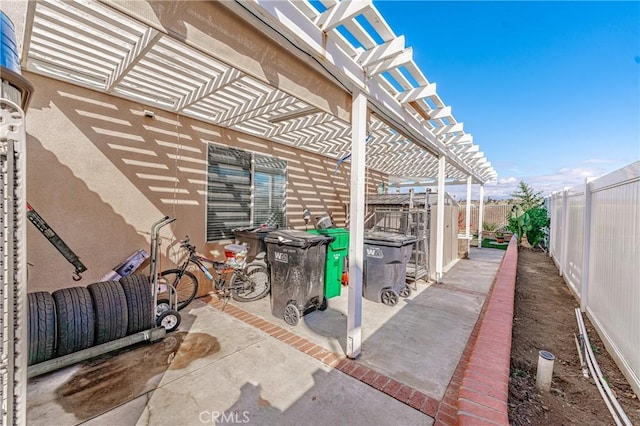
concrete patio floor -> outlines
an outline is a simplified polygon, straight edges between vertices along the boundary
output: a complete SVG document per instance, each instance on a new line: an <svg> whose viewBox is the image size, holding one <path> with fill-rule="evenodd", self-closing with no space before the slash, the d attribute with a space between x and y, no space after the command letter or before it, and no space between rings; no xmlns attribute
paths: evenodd
<svg viewBox="0 0 640 426"><path fill-rule="evenodd" d="M363 352L354 364L343 360L346 338L347 290L339 297L330 299L327 311L307 314L296 327L271 315L269 299L248 303L231 302L221 311L223 304L215 298L195 301L183 311L183 321L179 330L169 335L161 342L135 346L32 379L28 386L28 424L150 425L177 424L184 425L241 423L258 424L363 425L432 424L436 405L443 399L479 315L504 251L471 248L470 259L461 260L446 273L441 284L418 284L418 291L392 307L363 299Z"/></svg>

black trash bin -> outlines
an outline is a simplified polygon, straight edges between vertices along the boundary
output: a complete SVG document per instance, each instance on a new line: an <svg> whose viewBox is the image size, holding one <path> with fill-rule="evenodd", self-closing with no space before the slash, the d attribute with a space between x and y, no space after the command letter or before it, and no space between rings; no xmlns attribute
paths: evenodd
<svg viewBox="0 0 640 426"><path fill-rule="evenodd" d="M396 233L369 230L364 232L364 250L363 295L366 299L392 306L396 304L399 296L408 297L411 293L411 289L406 283L406 271L407 263L411 256L413 243L418 239L414 236L408 236Z"/></svg>
<svg viewBox="0 0 640 426"><path fill-rule="evenodd" d="M237 243L246 245L248 250L247 257L247 262L250 262L256 259L261 260L266 260L266 246L264 240L268 233L277 229L277 228L266 226L254 227L238 228L233 230L234 235Z"/></svg>
<svg viewBox="0 0 640 426"><path fill-rule="evenodd" d="M283 318L287 324L296 325L304 314L314 309L323 310L328 306L324 293L324 275L327 246L335 238L321 235L314 235L300 230L276 230L268 234L265 239L267 247L267 255L271 277L271 294L270 298L272 314L279 318Z"/></svg>

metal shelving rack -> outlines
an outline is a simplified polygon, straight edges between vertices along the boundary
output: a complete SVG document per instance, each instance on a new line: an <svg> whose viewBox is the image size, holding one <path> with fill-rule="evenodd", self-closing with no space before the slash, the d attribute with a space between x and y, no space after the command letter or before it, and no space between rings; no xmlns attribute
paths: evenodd
<svg viewBox="0 0 640 426"><path fill-rule="evenodd" d="M26 255L25 250L26 240L25 217L26 193L26 139L23 110L16 104L4 98L0 101L0 198L2 205L0 217L0 269L1 273L0 300L0 395L1 405L0 424L7 425L26 424L26 407L27 357L28 348L27 339Z"/></svg>
<svg viewBox="0 0 640 426"><path fill-rule="evenodd" d="M429 190L425 195L424 207L420 209L414 207L413 194L411 193L409 205L408 209L375 209L372 215L367 222L372 224L372 228L377 230L414 236L418 239L414 245L411 258L407 266L407 278L411 280L414 284L418 280L429 276L430 225L431 211L429 200Z"/></svg>

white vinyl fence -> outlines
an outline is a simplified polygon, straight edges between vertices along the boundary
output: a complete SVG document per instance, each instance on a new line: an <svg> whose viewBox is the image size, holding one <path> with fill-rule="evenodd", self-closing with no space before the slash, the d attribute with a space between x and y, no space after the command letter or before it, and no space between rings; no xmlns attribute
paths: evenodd
<svg viewBox="0 0 640 426"><path fill-rule="evenodd" d="M640 160L628 166L583 185L552 194L546 201L551 218L550 235L550 254L558 267L559 271L580 302L582 311L586 312L610 352L629 381L635 392L640 395Z"/></svg>

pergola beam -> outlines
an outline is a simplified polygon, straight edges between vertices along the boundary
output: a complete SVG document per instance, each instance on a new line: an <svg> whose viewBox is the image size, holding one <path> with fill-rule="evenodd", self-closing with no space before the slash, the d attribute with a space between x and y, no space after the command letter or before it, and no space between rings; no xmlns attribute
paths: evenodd
<svg viewBox="0 0 640 426"><path fill-rule="evenodd" d="M404 36L400 36L366 51L359 54L354 60L363 67L369 67L389 58L394 57L403 52L405 48L405 41Z"/></svg>
<svg viewBox="0 0 640 426"><path fill-rule="evenodd" d="M413 52L411 47L408 48L392 57L372 66L365 67L366 73L369 76L374 76L385 72L392 69L397 68L409 62L413 59Z"/></svg>
<svg viewBox="0 0 640 426"><path fill-rule="evenodd" d="M432 83L427 85L405 91L398 94L396 98L399 102L403 104L408 103L422 99L430 97L436 94L436 83Z"/></svg>
<svg viewBox="0 0 640 426"><path fill-rule="evenodd" d="M372 7L372 1L341 1L321 14L316 20L315 23L323 32L327 32L336 28L345 22L351 20L355 17L364 13L364 12Z"/></svg>
<svg viewBox="0 0 640 426"><path fill-rule="evenodd" d="M148 28L136 43L132 49L128 51L126 56L118 65L107 81L104 90L108 92L112 91L115 86L118 85L131 69L150 51L163 35L162 33L151 27Z"/></svg>

